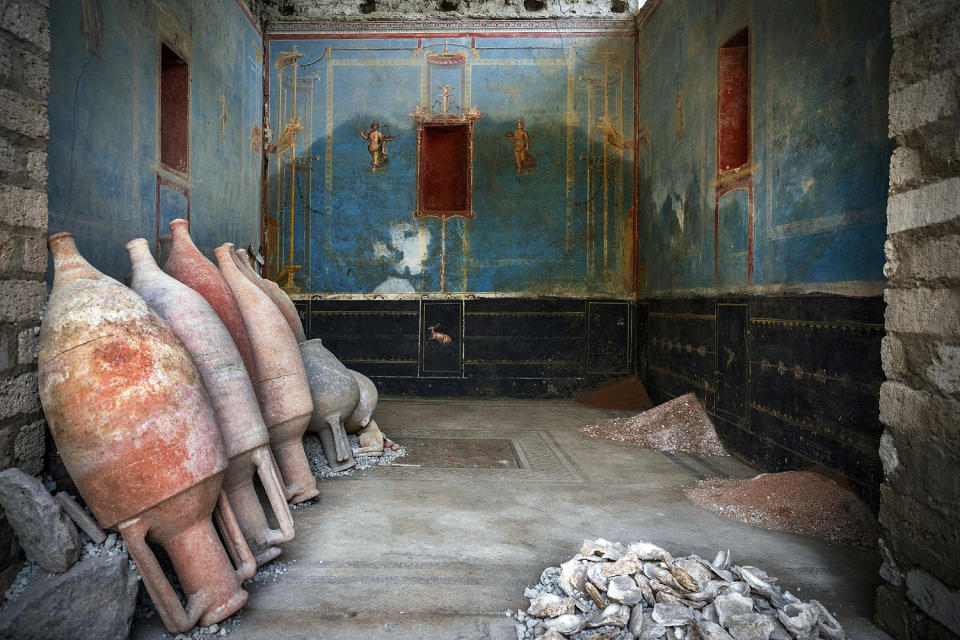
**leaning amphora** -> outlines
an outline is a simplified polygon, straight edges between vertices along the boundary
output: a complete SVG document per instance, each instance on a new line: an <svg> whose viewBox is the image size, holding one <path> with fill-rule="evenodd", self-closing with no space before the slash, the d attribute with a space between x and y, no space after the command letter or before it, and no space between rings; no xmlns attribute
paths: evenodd
<svg viewBox="0 0 960 640"><path fill-rule="evenodd" d="M327 462L333 471L342 471L356 465L343 423L352 413L360 400L360 390L356 380L345 366L328 350L323 345L321 339L311 339L300 344L300 350L307 373L313 400L313 412L309 428L319 435Z"/></svg>
<svg viewBox="0 0 960 640"><path fill-rule="evenodd" d="M242 249L230 252L241 272L273 301L281 312L292 331L298 343L303 343L306 339L301 320L294 304L288 295L274 282L263 278L253 270L246 251Z"/></svg>
<svg viewBox="0 0 960 640"><path fill-rule="evenodd" d="M242 357L248 372L252 371L254 364L252 348L246 326L236 300L216 266L197 249L189 235L188 222L182 219L176 219L169 224L172 234L172 239L167 259L162 268L166 273L201 294L213 308L222 322L229 332Z"/></svg>
<svg viewBox="0 0 960 640"><path fill-rule="evenodd" d="M316 481L310 470L302 442L313 408L306 373L295 338L289 326L272 300L240 272L232 256L232 245L226 244L216 249L215 254L223 277L235 297L252 344L254 363L251 376L264 420L268 429L272 449L285 483L290 502L295 504L319 495Z"/></svg>
<svg viewBox="0 0 960 640"><path fill-rule="evenodd" d="M271 458L267 428L263 421L252 384L235 343L213 309L200 294L160 270L153 258L146 240L140 237L126 244L132 264L131 286L166 322L191 354L210 396L229 462L223 485L224 494L256 559L256 564L264 564L282 552L276 545L290 541L294 536L293 522L282 484ZM254 474L258 475L280 528L276 531L270 528L253 483ZM233 554L235 563L241 561L239 554ZM218 519L224 505L218 505Z"/></svg>
<svg viewBox="0 0 960 640"><path fill-rule="evenodd" d="M95 269L78 253L71 234L58 233L48 239L54 262L54 284L39 335L39 392L45 415L62 459L75 484L102 527L119 530L166 627L176 634L199 624L208 626L231 615L245 604L248 595L241 587L242 576L232 566L211 519L228 461L205 385L185 346L136 293ZM147 541L163 546L172 562L188 600L184 607L169 583ZM224 536L239 549L246 546L229 504L223 511Z"/></svg>
<svg viewBox="0 0 960 640"><path fill-rule="evenodd" d="M373 417L378 401L378 392L374 383L366 376L354 370L348 370L357 382L360 392L360 398L354 411L349 415L344 424L345 431L349 434L358 434L359 446L358 453L373 456L381 455L384 448L384 437Z"/></svg>

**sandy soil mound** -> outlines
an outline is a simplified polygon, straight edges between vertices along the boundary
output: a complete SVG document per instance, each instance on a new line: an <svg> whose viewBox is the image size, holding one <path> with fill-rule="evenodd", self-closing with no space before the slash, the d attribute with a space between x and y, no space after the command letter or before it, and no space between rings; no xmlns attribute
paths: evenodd
<svg viewBox="0 0 960 640"><path fill-rule="evenodd" d="M632 445L669 451L678 451L702 456L727 455L708 416L694 394L687 394L631 417L617 418L599 423L581 426L580 430L588 436L609 439Z"/></svg>
<svg viewBox="0 0 960 640"><path fill-rule="evenodd" d="M790 471L778 473L762 474L750 479L711 479L698 481L695 486L684 489L685 496L698 506L708 509L722 516L760 528L785 531L818 537L839 544L875 547L877 535L875 520L869 507L853 493L825 476L811 472Z"/></svg>
<svg viewBox="0 0 960 640"><path fill-rule="evenodd" d="M573 397L575 401L586 406L603 409L644 411L650 409L652 405L645 388L635 375L634 377L616 381L597 388L579 393Z"/></svg>

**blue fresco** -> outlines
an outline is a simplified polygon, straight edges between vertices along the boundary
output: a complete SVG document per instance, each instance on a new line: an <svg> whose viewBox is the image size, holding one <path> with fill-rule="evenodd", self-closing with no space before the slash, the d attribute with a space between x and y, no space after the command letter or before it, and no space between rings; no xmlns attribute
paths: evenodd
<svg viewBox="0 0 960 640"><path fill-rule="evenodd" d="M596 123L606 114L628 139L633 133L633 37L598 35L594 37L492 37L429 39L408 38L276 39L269 40L270 126L278 140L292 110L292 76L288 67L282 80L273 63L282 52L302 52L297 71L297 114L304 128L297 138L296 176L293 181L293 264L302 265L294 280L303 290L315 292L392 293L440 291L442 267L447 291L574 295L629 295L632 290L632 153L604 145ZM438 218L414 219L417 195L417 127L410 115L418 105L441 113L440 87L449 87L448 111L455 114L475 106L483 117L475 123L473 159L473 220L451 218L444 227ZM277 223L274 254L278 267L290 263L290 153L269 156L268 212ZM393 140L387 143L389 162L382 170L371 171L371 158L362 135L375 121ZM510 136L523 119L537 166L518 174ZM445 49L466 56L463 65L442 67L428 63L427 57ZM283 118L277 114L283 99Z"/></svg>
<svg viewBox="0 0 960 640"><path fill-rule="evenodd" d="M887 138L887 90L891 51L888 6L869 0L842 2L726 0L708 4L698 0L663 1L639 33L640 85L638 117L644 143L639 152L640 182L638 283L641 296L672 295L776 289L861 294L879 292L882 272L890 143ZM745 174L753 188L752 229L747 188L728 192L719 198L716 152L718 48L744 27L749 27L751 79L751 159ZM753 232L753 265L747 264L749 233Z"/></svg>
<svg viewBox="0 0 960 640"><path fill-rule="evenodd" d="M190 212L191 232L199 248L212 258L212 249L227 240L242 246L259 243L261 182L259 136L250 136L262 126L262 38L234 0L128 2L123 0L52 0L50 7L51 36L49 113L51 133L48 149L49 232L68 231L74 234L81 251L99 270L123 280L131 271L124 245L133 237L146 237L153 245L169 220ZM177 50L190 63L190 122L189 175L176 176L160 167L158 136L158 76L161 39Z"/></svg>

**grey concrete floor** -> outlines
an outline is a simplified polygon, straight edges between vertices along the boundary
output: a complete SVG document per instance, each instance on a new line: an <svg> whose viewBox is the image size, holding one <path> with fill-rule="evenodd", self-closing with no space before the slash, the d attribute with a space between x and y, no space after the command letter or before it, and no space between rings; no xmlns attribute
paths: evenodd
<svg viewBox="0 0 960 640"><path fill-rule="evenodd" d="M288 569L276 581L249 585L250 598L229 638L340 639L512 639L516 636L505 610L525 608L524 587L537 581L542 569L573 557L584 538L656 542L677 556L693 553L712 558L718 549L730 549L733 563L760 566L801 597L820 599L835 613L853 639L884 637L870 623L879 562L872 551L834 546L799 535L761 530L719 517L686 501L679 488L705 477L755 475L756 471L730 457L703 458L636 448L583 436L576 426L627 413L590 409L569 401L382 399L376 418L383 431L398 442L437 439L507 440L517 462L510 468L456 468L443 461L421 461L422 467L382 467L322 482L320 502L294 512L297 535L281 556ZM156 616L133 623L135 640L167 637Z"/></svg>

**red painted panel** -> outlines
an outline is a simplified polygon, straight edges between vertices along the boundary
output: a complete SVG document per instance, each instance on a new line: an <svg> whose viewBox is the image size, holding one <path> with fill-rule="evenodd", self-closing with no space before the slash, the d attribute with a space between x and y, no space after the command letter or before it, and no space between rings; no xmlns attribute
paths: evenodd
<svg viewBox="0 0 960 640"><path fill-rule="evenodd" d="M718 164L720 172L726 171L744 166L749 162L750 150L750 91L749 50L748 46L730 46L720 48L718 88Z"/></svg>
<svg viewBox="0 0 960 640"><path fill-rule="evenodd" d="M423 128L420 156L421 160L420 175L420 194L421 210L426 213L435 212L463 211L470 208L469 180L470 176L470 136L469 125L445 126L427 126Z"/></svg>
<svg viewBox="0 0 960 640"><path fill-rule="evenodd" d="M160 162L167 167L182 173L187 173L189 153L189 68L186 62L165 45L161 45L160 108Z"/></svg>

